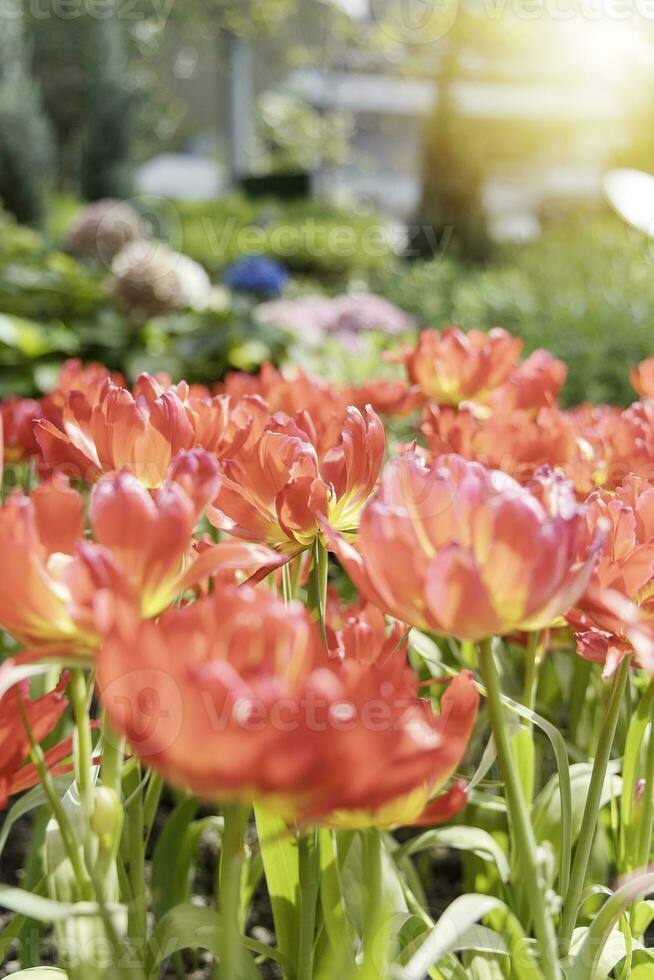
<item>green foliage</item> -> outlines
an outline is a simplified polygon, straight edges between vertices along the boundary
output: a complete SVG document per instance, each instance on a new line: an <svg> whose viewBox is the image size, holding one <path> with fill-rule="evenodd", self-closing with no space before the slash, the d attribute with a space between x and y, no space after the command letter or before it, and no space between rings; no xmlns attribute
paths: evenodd
<svg viewBox="0 0 654 980"><path fill-rule="evenodd" d="M263 93L258 100L257 137L257 170L266 173L277 171L315 170L325 161L332 163L344 163L349 155L348 139L351 123L344 114L336 112L323 113L298 97L271 90Z"/></svg>
<svg viewBox="0 0 654 980"><path fill-rule="evenodd" d="M535 243L503 249L496 262L474 269L449 257L412 266L404 275L388 279L383 287L386 297L417 317L421 325L438 327L451 323L487 329L500 325L524 339L527 353L542 346L564 360L569 370L563 398L569 404L587 401L629 404L635 397L628 380L629 367L654 353L654 253L646 237L625 227L617 218L610 216L552 227Z"/></svg>
<svg viewBox="0 0 654 980"><path fill-rule="evenodd" d="M184 310L147 320L128 316L114 306L109 288L110 273L101 267L84 265L65 253L51 248L45 238L0 214L0 393L30 395L47 389L53 382L57 366L66 357L77 356L86 361L98 360L132 378L142 371L165 371L177 378L184 377L191 382L218 381L228 369L254 370L266 359L277 363L285 352L287 339L281 331L257 324L250 315L251 303L243 300L234 309L226 301L223 308L199 312ZM71 208L67 200L60 210L67 215Z"/></svg>
<svg viewBox="0 0 654 980"><path fill-rule="evenodd" d="M319 201L290 202L282 204L273 200L248 200L242 197L233 197L213 202L176 203L177 228L171 227L174 247L200 262L210 273L218 274L233 261L243 255L266 254L281 261L296 275L315 278L337 291L345 287L350 280L387 273L395 257L386 232L378 216L336 209Z"/></svg>

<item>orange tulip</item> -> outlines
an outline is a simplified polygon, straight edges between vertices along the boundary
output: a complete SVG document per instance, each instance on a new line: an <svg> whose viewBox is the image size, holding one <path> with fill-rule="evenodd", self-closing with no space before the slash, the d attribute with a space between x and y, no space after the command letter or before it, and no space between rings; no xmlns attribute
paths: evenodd
<svg viewBox="0 0 654 980"><path fill-rule="evenodd" d="M523 410L497 411L487 418L481 418L468 408L458 410L431 404L425 407L421 428L432 457L453 453L478 462L489 468L502 470L521 483L527 482L542 465L553 465L576 474L575 464L579 451L575 430L561 411L554 407L541 409L535 417ZM588 491L584 480L583 489Z"/></svg>
<svg viewBox="0 0 654 980"><path fill-rule="evenodd" d="M98 662L98 679L103 702L114 727L127 736L134 751L173 783L208 798L259 800L289 821L343 823L350 813L352 825L381 821L384 826L420 818L428 801L439 791L460 761L474 724L478 698L473 682L466 674L454 680L442 700L440 716L416 696L416 679L400 652L396 659L329 657L308 612L299 603L284 604L267 591L218 585L214 593L182 609L171 609L157 621L142 622L134 628L114 631L103 646ZM461 791L458 787L449 798L439 798L440 813L461 804Z"/></svg>
<svg viewBox="0 0 654 980"><path fill-rule="evenodd" d="M0 625L24 644L36 644L42 648L63 646L73 649L90 650L97 644L94 632L76 622L69 608L71 595L69 579L76 543L84 534L82 497L69 487L65 479L58 476L38 487L28 498L17 494L10 497L0 509L0 551L4 557L0 579Z"/></svg>
<svg viewBox="0 0 654 980"><path fill-rule="evenodd" d="M405 352L403 358L411 383L417 386L426 397L441 405L457 405L467 401L486 401L491 392L507 381L518 365L522 342L499 327L488 332L472 330L466 333L456 326L449 326L444 331L426 330L421 333L416 348Z"/></svg>
<svg viewBox="0 0 654 980"><path fill-rule="evenodd" d="M600 535L586 547L584 513L577 503L571 483L546 472L537 475L526 489L507 476L456 456L442 457L428 467L416 454L407 454L388 463L378 495L365 506L355 547L338 534L326 528L330 543L363 596L400 620L423 629L474 641L493 635L544 628L558 620L579 598L591 577Z"/></svg>
<svg viewBox="0 0 654 980"><path fill-rule="evenodd" d="M225 396L212 397L200 389L191 389L185 382L167 387L147 374L140 376L132 393L106 379L98 391L85 392L71 391L62 409L62 420L60 426L47 419L37 422L35 431L44 459L50 468L62 468L88 482L94 482L103 473L128 468L146 488L155 488L161 485L172 461L178 453L199 446L220 455L233 453L254 433L260 433L267 418L266 406L257 398L249 398L237 403Z"/></svg>
<svg viewBox="0 0 654 980"><path fill-rule="evenodd" d="M39 448L34 436L33 430L35 421L41 418L43 413L41 403L33 399L26 399L15 397L10 397L0 402L0 420L4 435L4 457L6 462L21 462L37 455Z"/></svg>
<svg viewBox="0 0 654 980"><path fill-rule="evenodd" d="M192 537L196 523L219 486L218 464L214 457L201 449L178 455L159 489L150 493L129 471L104 475L92 491L89 509L93 540L84 538L83 499L60 473L36 488L29 497L14 494L0 510L0 547L6 559L0 579L0 626L42 655L64 651L82 657L92 657L100 641L100 633L109 626L117 608L132 605L146 617L160 613L167 605L212 574L238 571L248 574L277 567L282 558L263 546L237 542L224 542L196 549Z"/></svg>
<svg viewBox="0 0 654 980"><path fill-rule="evenodd" d="M235 399L228 395L213 396L190 392L183 402L194 429L196 445L213 453L220 459L230 457L237 453L247 442L256 440L262 433L269 417L268 407L262 399L255 395Z"/></svg>
<svg viewBox="0 0 654 980"><path fill-rule="evenodd" d="M630 382L635 391L643 398L649 399L654 397L654 358L647 358L630 370Z"/></svg>
<svg viewBox="0 0 654 980"><path fill-rule="evenodd" d="M587 539L594 537L599 523L606 529L606 539L588 588L575 607L567 617L577 636L577 650L582 657L605 664L604 676L611 676L624 656L632 652L634 635L641 655L646 657L649 667L654 661L647 641L644 648L637 640L648 632L648 622L654 621L654 487L635 475L630 475L614 494L597 489L589 497L587 503Z"/></svg>
<svg viewBox="0 0 654 980"><path fill-rule="evenodd" d="M614 489L632 472L650 480L654 477L654 402L635 404L625 410L605 405L594 406L584 405L564 412L555 405L541 407L536 414L520 409L506 411L497 407L490 416L480 417L474 407L464 407L458 410L432 405L425 406L421 428L433 458L451 451L478 461L485 466L504 470L520 482L526 482L542 464L560 467L573 483L582 500L596 485Z"/></svg>
<svg viewBox="0 0 654 980"><path fill-rule="evenodd" d="M387 379L379 379L362 384L346 388L344 394L348 405L353 405L362 410L369 404L378 415L393 417L407 415L419 407L423 400L421 393L414 387L410 387L403 381Z"/></svg>
<svg viewBox="0 0 654 980"><path fill-rule="evenodd" d="M61 366L55 388L41 399L42 411L41 418L47 419L60 428L62 427L64 408L68 401L71 392L78 392L84 395L92 405L96 402L106 381L112 382L115 386L124 387L126 379L118 372L111 372L102 364L95 362L84 363L77 359L69 359Z"/></svg>
<svg viewBox="0 0 654 980"><path fill-rule="evenodd" d="M234 398L239 399L246 395L258 395L265 401L271 414L281 413L295 420L309 434L316 449L321 452L333 446L338 440L348 403L343 392L319 378L311 377L300 371L288 377L266 362L256 376L238 372L228 373L222 388Z"/></svg>
<svg viewBox="0 0 654 980"><path fill-rule="evenodd" d="M545 350L540 349L535 351L512 373L504 384L494 390L489 400L491 410L504 412L519 410L535 413L542 408L554 405L566 379L567 369L563 362L555 358Z"/></svg>
<svg viewBox="0 0 654 980"><path fill-rule="evenodd" d="M220 482L217 460L206 451L197 449L179 455L173 462L162 485L151 493L128 471L102 476L91 494L90 517L94 541L79 543L80 558L97 581L114 581L118 570L122 584L120 594L130 594L144 617L155 616L186 591L211 574L236 568L251 573L262 567L269 571L279 564L279 558L268 549L236 542L224 542L199 550L192 546L193 531L208 502L216 495Z"/></svg>
<svg viewBox="0 0 654 980"><path fill-rule="evenodd" d="M320 455L312 441L309 424L306 429L281 413L272 417L258 441L248 444L221 465L222 482L214 503L208 510L209 519L216 527L237 537L264 543L289 558L310 547L320 532L320 519L327 518L332 525L347 534L356 530L361 509L376 485L383 458L385 441L383 426L375 413L368 409L365 416L354 407L347 410L339 442Z"/></svg>
<svg viewBox="0 0 654 980"><path fill-rule="evenodd" d="M25 762L30 752L30 741L24 726L19 705L21 701L23 710L36 742L41 742L52 732L67 706L63 692L67 683L67 676L63 675L56 689L34 701L29 699L29 682L22 682L9 689L0 699L0 809L4 809L10 796L34 786L40 779L35 765ZM71 739L45 753L45 765L51 769L72 753ZM0 671L6 670L8 666L6 661Z"/></svg>
<svg viewBox="0 0 654 980"><path fill-rule="evenodd" d="M63 431L47 420L37 423L35 433L46 463L52 468L65 467L77 477L93 483L103 472L129 468L146 487L156 487L160 485L172 460L179 451L191 448L194 442L194 431L181 399L173 389L165 390L152 378L143 374L138 381L133 394L106 379L96 400L80 392L72 391L63 409Z"/></svg>

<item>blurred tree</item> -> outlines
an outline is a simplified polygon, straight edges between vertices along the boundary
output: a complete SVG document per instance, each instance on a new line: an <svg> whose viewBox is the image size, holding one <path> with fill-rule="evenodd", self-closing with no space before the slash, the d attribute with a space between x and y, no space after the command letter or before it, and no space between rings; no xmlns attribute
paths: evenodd
<svg viewBox="0 0 654 980"><path fill-rule="evenodd" d="M451 31L452 36L445 44L438 74L438 95L435 109L425 128L423 140L422 187L417 219L420 231L412 242L412 248L417 249L422 258L431 259L448 243L462 258L477 261L486 258L490 250L490 242L482 198L485 169L484 155L475 144L475 132L470 120L463 117L456 104L454 87L460 72L459 60L461 44L461 32Z"/></svg>
<svg viewBox="0 0 654 980"><path fill-rule="evenodd" d="M85 194L91 198L121 193L131 142L130 116L132 97L126 54L126 31L115 0L105 0L101 16L92 8L80 7L75 16L62 16L61 5L55 0L44 0L39 6L30 6L27 23L32 46L32 66L39 83L45 108L55 134L59 189L70 192L80 191L80 179Z"/></svg>
<svg viewBox="0 0 654 980"><path fill-rule="evenodd" d="M38 92L30 77L28 51L21 8L9 0L0 0L0 201L21 223L38 224L42 218L51 160L51 144L49 128L43 114Z"/></svg>
<svg viewBox="0 0 654 980"><path fill-rule="evenodd" d="M82 138L80 169L80 186L82 198L91 201L107 197L127 197L130 192L130 168L134 135L134 121L135 99L133 91L125 84L129 74L125 38L121 24L115 17L110 20L100 22L92 38L95 45L95 68L88 96L88 114Z"/></svg>

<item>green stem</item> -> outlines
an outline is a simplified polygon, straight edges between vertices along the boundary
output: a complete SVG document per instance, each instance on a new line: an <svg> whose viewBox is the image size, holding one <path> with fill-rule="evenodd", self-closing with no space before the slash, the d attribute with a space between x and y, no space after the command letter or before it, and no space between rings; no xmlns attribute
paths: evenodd
<svg viewBox="0 0 654 980"><path fill-rule="evenodd" d="M320 879L320 862L317 830L310 830L300 833L298 845L300 898L299 931L297 974L297 980L313 980L313 969L317 902Z"/></svg>
<svg viewBox="0 0 654 980"><path fill-rule="evenodd" d="M630 665L630 657L625 657L614 677L612 684L603 724L600 732L580 831L571 872L570 882L564 901L560 933L563 953L567 955L578 912L600 808L601 797L625 688L628 680Z"/></svg>
<svg viewBox="0 0 654 980"><path fill-rule="evenodd" d="M493 733L500 769L505 785L507 806L511 830L523 875L526 894L540 950L542 969L545 980L559 980L560 976L554 927L546 906L543 886L540 881L536 842L517 767L512 752L501 699L499 680L492 652L491 639L480 642L479 653L479 663L483 681L487 691L487 707Z"/></svg>
<svg viewBox="0 0 654 980"><path fill-rule="evenodd" d="M571 683L568 693L569 715L569 731L574 745L580 748L580 731L584 710L587 706L588 702L585 695L589 688L592 663L574 654L574 664ZM586 746L589 740L586 739Z"/></svg>
<svg viewBox="0 0 654 980"><path fill-rule="evenodd" d="M378 917L382 901L382 836L379 830L372 828L363 832L363 875L366 894L366 907L364 917L363 938L364 964L371 959L378 923Z"/></svg>
<svg viewBox="0 0 654 980"><path fill-rule="evenodd" d="M533 631L528 634L523 697L523 704L531 711L535 711L538 675L538 671L542 661L543 651L542 635L540 631Z"/></svg>
<svg viewBox="0 0 654 980"><path fill-rule="evenodd" d="M144 830L144 847L147 847L159 806L164 785L163 778L152 770L146 791L144 806L143 824Z"/></svg>
<svg viewBox="0 0 654 980"><path fill-rule="evenodd" d="M325 621L328 577L328 552L317 536L312 549L312 559L308 585L308 606L313 612L320 625L324 643L327 644L326 627Z"/></svg>
<svg viewBox="0 0 654 980"><path fill-rule="evenodd" d="M70 691L76 728L75 749L75 771L80 797L86 813L88 821L92 813L93 799L93 783L92 770L93 748L88 709L88 693L83 670L76 669L72 672L70 684Z"/></svg>
<svg viewBox="0 0 654 980"><path fill-rule="evenodd" d="M638 850L638 866L642 867L649 864L652 834L654 826L654 710L650 716L650 722L646 761L645 778L642 807L640 818Z"/></svg>
<svg viewBox="0 0 654 980"><path fill-rule="evenodd" d="M217 902L220 913L221 955L217 976L222 980L238 980L242 973L241 965L242 949L241 937L242 933L242 878L244 858L244 840L248 814L248 810L238 804L229 804L224 807L224 825L222 849L219 865Z"/></svg>
<svg viewBox="0 0 654 980"><path fill-rule="evenodd" d="M132 896L129 908L128 923L128 934L136 949L142 953L147 937L147 912L145 890L145 850L143 830L143 802L141 786L141 771L139 765L126 777L126 794L132 798L127 810L128 874Z"/></svg>
<svg viewBox="0 0 654 980"><path fill-rule="evenodd" d="M40 781L61 834L61 838L80 890L82 900L90 901L95 898L93 886L82 858L79 846L61 800L58 795L51 775L47 767L41 747L35 741L30 723L26 713L21 695L17 693L18 706L22 721L30 743L31 753L31 758L39 774Z"/></svg>
<svg viewBox="0 0 654 980"><path fill-rule="evenodd" d="M114 790L120 799L122 796L122 772L125 747L125 739L115 733L105 717L102 728L102 745L101 780L104 785Z"/></svg>

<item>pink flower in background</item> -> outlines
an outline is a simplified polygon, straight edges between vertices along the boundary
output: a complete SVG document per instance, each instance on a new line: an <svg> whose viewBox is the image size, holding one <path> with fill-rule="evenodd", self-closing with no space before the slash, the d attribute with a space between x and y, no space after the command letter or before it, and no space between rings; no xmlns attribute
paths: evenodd
<svg viewBox="0 0 654 980"><path fill-rule="evenodd" d="M262 324L273 324L292 333L309 343L316 342L326 335L338 336L345 340L356 338L363 333L376 331L393 335L400 335L412 329L415 324L411 317L383 298L367 292L357 292L332 298L315 295L304 296L297 299L287 299L261 304L255 310L256 317Z"/></svg>

